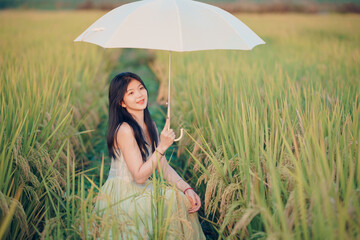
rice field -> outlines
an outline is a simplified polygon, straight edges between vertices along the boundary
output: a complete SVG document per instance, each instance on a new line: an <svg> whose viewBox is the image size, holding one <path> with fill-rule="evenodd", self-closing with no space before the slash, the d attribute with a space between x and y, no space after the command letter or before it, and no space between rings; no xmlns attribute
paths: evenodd
<svg viewBox="0 0 360 240"><path fill-rule="evenodd" d="M84 152L92 150L88 140L91 136L90 130L94 129L99 122L101 113L106 110L106 85L110 67L113 63L114 53L109 54L94 46L84 46L76 45L71 41L87 24L101 16L101 12L47 12L25 11L1 11L0 16L0 31L2 38L0 45L0 107L1 111L0 124L0 211L1 219L0 239L19 239L44 237L46 232L58 222L55 216L60 217L65 208L70 208L70 201L64 206L65 199L70 199L70 174L75 167L79 168L86 159Z"/></svg>
<svg viewBox="0 0 360 240"><path fill-rule="evenodd" d="M267 44L259 46L248 52L232 51L205 51L189 53L177 53L172 55L172 118L173 126L186 128L187 136L179 145L179 154L184 154L188 173L201 190L206 217L214 222L220 238L229 239L357 239L360 233L360 153L359 149L360 133L360 99L360 17L356 15L248 15L244 14L237 16L264 39ZM160 73L167 70L168 53L158 52L153 68L166 86L166 79Z"/></svg>
<svg viewBox="0 0 360 240"><path fill-rule="evenodd" d="M359 149L360 127L359 85L360 75L360 16L356 15L243 14L238 17L267 42L251 51L208 51L172 54L172 126L177 129L184 127L187 134L178 145L178 156L172 163L196 189L203 201L201 212L208 239L358 239L360 234L360 153ZM107 83L119 56L119 51L107 51L89 44L73 44L73 39L95 20L105 13L97 11L75 12L0 11L0 31L2 38L0 42L0 172L0 238L9 239L35 238L56 239L86 239L100 236L105 238L110 230L120 235L121 229L110 219L99 218L92 210L93 201L106 175L104 168L108 159L93 149L93 131L106 119ZM150 65L160 81L159 100L165 95L168 58L167 52L155 51L156 58ZM152 239L166 239L167 219L154 224ZM90 152L102 163L99 169L90 169L86 164ZM86 174L90 171L99 171L99 181ZM154 223L164 204L157 201L158 207L154 215ZM161 195L161 189L155 193Z"/></svg>

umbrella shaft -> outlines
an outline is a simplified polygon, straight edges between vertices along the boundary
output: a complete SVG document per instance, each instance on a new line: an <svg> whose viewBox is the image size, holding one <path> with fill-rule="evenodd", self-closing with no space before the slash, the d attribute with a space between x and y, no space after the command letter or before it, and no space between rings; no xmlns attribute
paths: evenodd
<svg viewBox="0 0 360 240"><path fill-rule="evenodd" d="M168 82L169 80L168 85L168 103L167 112L167 116L169 119L170 122L170 101L171 97L170 92L171 84L170 86L171 82L171 51L169 51L169 75ZM169 123L169 127L170 129L170 125Z"/></svg>

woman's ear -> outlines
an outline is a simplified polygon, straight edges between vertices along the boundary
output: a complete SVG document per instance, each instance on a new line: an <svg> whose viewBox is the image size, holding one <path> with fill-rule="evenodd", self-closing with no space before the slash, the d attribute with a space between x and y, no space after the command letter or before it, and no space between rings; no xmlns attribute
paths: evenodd
<svg viewBox="0 0 360 240"><path fill-rule="evenodd" d="M119 103L123 108L126 108L126 105L123 101Z"/></svg>

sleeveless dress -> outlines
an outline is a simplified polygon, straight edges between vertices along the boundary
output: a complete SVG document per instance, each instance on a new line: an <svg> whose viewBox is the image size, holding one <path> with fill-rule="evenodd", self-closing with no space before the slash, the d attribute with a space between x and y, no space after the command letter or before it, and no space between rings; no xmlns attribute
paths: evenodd
<svg viewBox="0 0 360 240"><path fill-rule="evenodd" d="M191 209L191 204L185 195L180 191L174 187L159 185L158 181L150 181L149 179L143 184L136 183L133 178L120 151L116 155L116 159L112 158L111 162L111 166L108 178L102 187L95 203L95 209L101 217L99 221L100 223L100 239L189 239L193 240L200 239L205 239L205 237L198 219L197 213L188 213L188 209ZM148 150L151 156L151 149L149 146Z"/></svg>

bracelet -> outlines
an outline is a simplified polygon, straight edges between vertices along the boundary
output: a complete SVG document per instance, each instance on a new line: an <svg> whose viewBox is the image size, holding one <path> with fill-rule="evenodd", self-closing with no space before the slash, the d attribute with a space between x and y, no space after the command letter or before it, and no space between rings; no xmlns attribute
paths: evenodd
<svg viewBox="0 0 360 240"><path fill-rule="evenodd" d="M159 152L156 148L156 153L157 151L160 155L164 156L164 153Z"/></svg>
<svg viewBox="0 0 360 240"><path fill-rule="evenodd" d="M184 195L187 190L192 189L195 193L194 189L190 187L191 188L186 188L183 193L184 193Z"/></svg>

